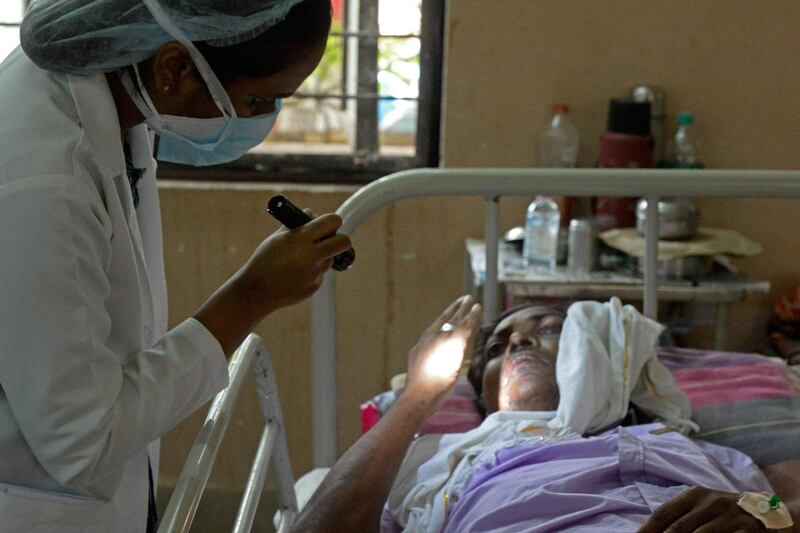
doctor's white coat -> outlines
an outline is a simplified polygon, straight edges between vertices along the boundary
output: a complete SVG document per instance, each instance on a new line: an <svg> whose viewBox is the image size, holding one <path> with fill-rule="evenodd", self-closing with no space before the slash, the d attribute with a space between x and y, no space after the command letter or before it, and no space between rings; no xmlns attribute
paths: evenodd
<svg viewBox="0 0 800 533"><path fill-rule="evenodd" d="M167 333L160 218L150 137L144 125L133 130L133 161L148 171L139 184L140 206L135 210L126 171L115 106L104 75L68 76L39 70L18 48L0 67L0 369L0 532L145 532L148 494L147 447L227 385L227 364L217 340L198 322L190 318Z"/></svg>

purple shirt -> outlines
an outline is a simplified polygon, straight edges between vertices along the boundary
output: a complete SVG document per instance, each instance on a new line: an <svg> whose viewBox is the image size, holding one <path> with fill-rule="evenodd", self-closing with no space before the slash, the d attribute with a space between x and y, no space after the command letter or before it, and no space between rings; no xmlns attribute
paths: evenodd
<svg viewBox="0 0 800 533"><path fill-rule="evenodd" d="M772 491L762 473L747 456L735 450L689 439L676 432L654 434L650 432L664 427L658 424L613 429L599 436L541 445L537 444L506 448L498 451L496 462L475 472L466 489L448 512L445 532L505 531L509 532L578 531L634 532L653 511L691 486L697 485L731 492Z"/></svg>

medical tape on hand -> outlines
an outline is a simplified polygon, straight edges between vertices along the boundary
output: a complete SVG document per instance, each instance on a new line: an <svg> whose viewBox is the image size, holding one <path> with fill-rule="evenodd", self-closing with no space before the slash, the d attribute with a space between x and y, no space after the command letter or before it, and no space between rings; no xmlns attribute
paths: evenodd
<svg viewBox="0 0 800 533"><path fill-rule="evenodd" d="M158 0L143 0L144 5L148 8L154 19L163 29L186 48L195 64L199 73L206 83L211 96L217 107L225 117L237 117L236 113L228 94L208 63L200 52L166 13Z"/></svg>
<svg viewBox="0 0 800 533"><path fill-rule="evenodd" d="M770 497L769 493L745 492L741 496L737 502L737 505L761 522L767 529L774 530L787 528L793 526L793 521L788 509L776 496L778 503L775 507L769 505ZM758 508L760 503L762 508Z"/></svg>

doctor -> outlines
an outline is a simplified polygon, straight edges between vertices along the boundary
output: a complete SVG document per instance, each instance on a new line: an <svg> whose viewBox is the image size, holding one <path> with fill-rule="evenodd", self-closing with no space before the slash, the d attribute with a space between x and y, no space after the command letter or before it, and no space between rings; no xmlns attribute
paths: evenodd
<svg viewBox="0 0 800 533"><path fill-rule="evenodd" d="M335 215L325 215L294 231L282 229L266 238L249 259L193 316L168 332L158 197L155 181L154 133L158 135L156 159L205 166L237 159L267 136L280 109L280 99L293 93L320 61L330 24L330 0L38 0L27 13L21 28L22 46L0 66L0 448L0 531L143 532L154 526L152 476L157 473L157 439L227 386L226 358L260 321L276 309L304 300L317 289L334 256L350 247L349 238L335 234L342 221Z"/></svg>

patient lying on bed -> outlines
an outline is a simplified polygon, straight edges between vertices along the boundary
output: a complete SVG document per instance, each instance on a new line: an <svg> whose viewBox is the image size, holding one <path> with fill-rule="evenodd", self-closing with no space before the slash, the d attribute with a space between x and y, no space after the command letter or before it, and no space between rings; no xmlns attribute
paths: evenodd
<svg viewBox="0 0 800 533"><path fill-rule="evenodd" d="M734 450L689 440L679 432L660 424L632 425L625 427L603 420L602 406L562 406L556 372L564 315L560 311L544 307L527 307L510 312L486 333L471 364L470 378L490 415L480 427L465 434L423 436L411 446L389 498L387 509L397 523L410 531L564 531L572 528L583 531L637 531L648 517L666 502L675 500L663 523L653 519L651 531L659 531L695 506L719 505L717 515L729 520L718 531L761 530L758 523L734 504L743 491L770 491L768 482L748 457ZM639 315L618 317L640 330L627 334L628 350L653 344L660 329ZM668 382L655 384L675 398L673 406L667 403L656 410L680 427L688 416L688 403L675 395L681 393ZM595 390L576 395L574 389L565 394L565 402L609 401L589 376L582 384ZM609 428L588 426L591 438L583 438L568 428L576 425L583 434L587 429L580 419L588 411ZM717 517L706 515L687 516L689 531ZM644 417L639 408L626 417L628 423ZM613 369L600 369L603 379L616 379ZM391 519L384 515L384 528L391 530ZM597 338L577 342L587 348ZM707 487L689 492L679 499L689 487ZM619 384L614 392L624 395ZM598 367L581 367L596 372ZM561 418L566 424L552 422Z"/></svg>
<svg viewBox="0 0 800 533"><path fill-rule="evenodd" d="M678 429L690 429L688 402L652 353L661 327L632 310L615 303L588 305L573 314L564 334L564 313L545 307L526 307L509 313L487 332L472 363L469 376L490 414L479 428L462 434L424 436L412 442L389 495L381 523L381 529L415 531L665 531L693 531L707 524L711 531L765 531L764 526L736 504L742 491L771 491L768 482L748 457L734 450L686 439ZM669 422L628 425L643 413ZM339 487L364 482L357 476L339 476ZM380 450L372 449L373 460L381 464ZM341 530L336 521L328 522L327 530ZM588 336L578 330L587 328L596 330ZM631 416L629 404L636 406Z"/></svg>

